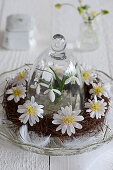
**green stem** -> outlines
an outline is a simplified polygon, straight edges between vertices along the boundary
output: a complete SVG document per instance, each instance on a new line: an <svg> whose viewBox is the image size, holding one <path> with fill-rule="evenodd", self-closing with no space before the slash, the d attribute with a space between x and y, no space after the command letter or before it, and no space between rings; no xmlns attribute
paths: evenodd
<svg viewBox="0 0 113 170"><path fill-rule="evenodd" d="M98 16L101 15L101 12L96 15L92 17L92 21L93 20Z"/></svg>
<svg viewBox="0 0 113 170"><path fill-rule="evenodd" d="M77 8L73 5L68 3L64 3L60 5L63 6L69 6L74 8L75 9Z"/></svg>
<svg viewBox="0 0 113 170"><path fill-rule="evenodd" d="M108 77L109 79L113 81L113 78L103 71L99 70L96 70L96 71L101 73Z"/></svg>
<svg viewBox="0 0 113 170"><path fill-rule="evenodd" d="M89 23L89 21L87 17L83 14L81 14L84 20L88 23Z"/></svg>
<svg viewBox="0 0 113 170"><path fill-rule="evenodd" d="M25 64L15 69L1 73L0 76L0 77L4 75L5 74L18 70L26 66L30 67L29 66L33 64Z"/></svg>
<svg viewBox="0 0 113 170"><path fill-rule="evenodd" d="M53 75L50 71L40 69L36 68L38 70L47 72L52 74Z"/></svg>
<svg viewBox="0 0 113 170"><path fill-rule="evenodd" d="M82 7L82 3L81 0L78 0L79 3Z"/></svg>

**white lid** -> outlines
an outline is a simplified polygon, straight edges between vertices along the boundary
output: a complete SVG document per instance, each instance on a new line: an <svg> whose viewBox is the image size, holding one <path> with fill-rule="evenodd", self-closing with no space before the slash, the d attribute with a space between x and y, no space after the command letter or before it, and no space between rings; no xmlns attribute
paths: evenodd
<svg viewBox="0 0 113 170"><path fill-rule="evenodd" d="M20 14L14 14L16 15L11 15L7 17L6 28L7 31L13 31L17 32L24 31L30 31L34 29L35 27L35 21L34 17L28 16L30 15Z"/></svg>

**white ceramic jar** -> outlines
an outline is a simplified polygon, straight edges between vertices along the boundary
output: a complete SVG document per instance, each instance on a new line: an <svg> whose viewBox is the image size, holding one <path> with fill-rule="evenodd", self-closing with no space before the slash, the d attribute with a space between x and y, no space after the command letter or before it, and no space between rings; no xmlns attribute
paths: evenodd
<svg viewBox="0 0 113 170"><path fill-rule="evenodd" d="M5 35L4 33L3 47L4 47L10 50L28 50L36 46L36 32L35 19L33 17L23 14L17 14L15 15L11 15L7 17L6 26Z"/></svg>

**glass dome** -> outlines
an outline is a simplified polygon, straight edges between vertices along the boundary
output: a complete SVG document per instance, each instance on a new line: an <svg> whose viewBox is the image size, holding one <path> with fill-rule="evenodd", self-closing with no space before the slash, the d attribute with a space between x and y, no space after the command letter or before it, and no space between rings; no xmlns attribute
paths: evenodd
<svg viewBox="0 0 113 170"><path fill-rule="evenodd" d="M66 50L66 42L65 38L61 35L57 34L53 36L51 44L51 48L43 52L37 59L31 71L30 77L29 88L29 92L30 96L28 97L35 96L35 101L39 104L43 104L44 106L44 115L50 114L51 115L56 112L56 114L61 107L65 107L71 105L73 110L79 109L82 110L83 101L84 95L83 86L83 82L80 74L79 67L79 66L75 57L73 57L71 53Z"/></svg>

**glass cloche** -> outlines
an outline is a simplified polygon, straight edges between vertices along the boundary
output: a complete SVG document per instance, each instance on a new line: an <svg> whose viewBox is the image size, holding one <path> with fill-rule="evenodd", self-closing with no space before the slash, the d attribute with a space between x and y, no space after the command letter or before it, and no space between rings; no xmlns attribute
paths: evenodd
<svg viewBox="0 0 113 170"><path fill-rule="evenodd" d="M46 50L40 57L38 57L34 65L30 75L29 92L30 96L35 96L35 101L39 104L43 104L44 106L44 115L48 115L48 114L53 116L54 113L57 113L60 108L63 107L63 108L70 105L72 106L72 110L76 110L78 109L82 110L83 101L84 95L83 86L83 82L80 73L79 67L76 58L72 56L69 52L66 51L66 42L65 37L59 34L57 34L53 36L51 44L51 48Z"/></svg>

